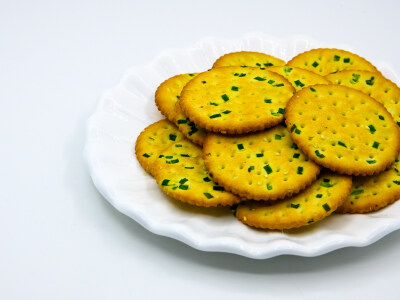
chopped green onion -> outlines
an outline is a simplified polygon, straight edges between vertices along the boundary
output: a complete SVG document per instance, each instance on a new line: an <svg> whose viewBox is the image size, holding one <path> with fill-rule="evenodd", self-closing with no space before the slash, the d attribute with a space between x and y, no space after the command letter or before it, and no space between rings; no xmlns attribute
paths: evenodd
<svg viewBox="0 0 400 300"><path fill-rule="evenodd" d="M282 83L274 85L276 87L280 87L285 85Z"/></svg>
<svg viewBox="0 0 400 300"><path fill-rule="evenodd" d="M346 144L340 141L338 141L338 145L343 146L341 147L346 147L347 148Z"/></svg>
<svg viewBox="0 0 400 300"><path fill-rule="evenodd" d="M317 193L316 198L322 198L324 196L322 194L318 194Z"/></svg>
<svg viewBox="0 0 400 300"><path fill-rule="evenodd" d="M400 185L400 181L395 181L397 180L393 181L393 183L397 184L395 185Z"/></svg>
<svg viewBox="0 0 400 300"><path fill-rule="evenodd" d="M246 75L246 73L242 73L238 76L241 77L247 76Z"/></svg>
<svg viewBox="0 0 400 300"><path fill-rule="evenodd" d="M179 148L183 146L180 144L175 144L175 147Z"/></svg>
<svg viewBox="0 0 400 300"><path fill-rule="evenodd" d="M298 147L294 142L291 146L291 148L296 149L298 149Z"/></svg>
<svg viewBox="0 0 400 300"><path fill-rule="evenodd" d="M224 191L224 187L220 186L213 186L213 190L220 191Z"/></svg>
<svg viewBox="0 0 400 300"><path fill-rule="evenodd" d="M256 157L262 157L265 155L262 153L258 153L257 152Z"/></svg>
<svg viewBox="0 0 400 300"><path fill-rule="evenodd" d="M301 204L295 204L291 203L291 208L293 208L297 209L300 205Z"/></svg>
<svg viewBox="0 0 400 300"><path fill-rule="evenodd" d="M385 118L381 115L378 116L380 120L385 120Z"/></svg>
<svg viewBox="0 0 400 300"><path fill-rule="evenodd" d="M180 185L179 188L180 189L184 190L188 190L188 185Z"/></svg>
<svg viewBox="0 0 400 300"><path fill-rule="evenodd" d="M285 66L284 68L283 66L283 71L286 73L290 73L292 70L292 68Z"/></svg>
<svg viewBox="0 0 400 300"><path fill-rule="evenodd" d="M221 117L221 114L213 114L215 115L211 115L209 118L211 119Z"/></svg>
<svg viewBox="0 0 400 300"><path fill-rule="evenodd" d="M209 105L218 106L218 104L214 102L210 102Z"/></svg>
<svg viewBox="0 0 400 300"><path fill-rule="evenodd" d="M164 179L161 184L163 186L168 186L168 185L170 181L171 180L165 179Z"/></svg>
<svg viewBox="0 0 400 300"><path fill-rule="evenodd" d="M314 68L318 66L320 64L318 62L314 61L312 64L312 65Z"/></svg>
<svg viewBox="0 0 400 300"><path fill-rule="evenodd" d="M187 75L189 75L189 76L193 77L195 75L191 73Z"/></svg>
<svg viewBox="0 0 400 300"><path fill-rule="evenodd" d="M299 158L300 154L299 153L295 153L293 156L293 158Z"/></svg>
<svg viewBox="0 0 400 300"><path fill-rule="evenodd" d="M268 184L267 186L267 190L272 190L272 185Z"/></svg>
<svg viewBox="0 0 400 300"><path fill-rule="evenodd" d="M190 157L189 154L180 154L181 157Z"/></svg>
<svg viewBox="0 0 400 300"><path fill-rule="evenodd" d="M248 168L248 172L252 172L250 171L254 170L254 166L251 166Z"/></svg>
<svg viewBox="0 0 400 300"><path fill-rule="evenodd" d="M194 169L194 167L185 167L185 169Z"/></svg>
<svg viewBox="0 0 400 300"><path fill-rule="evenodd" d="M350 81L351 84L354 84L358 82L360 77L360 74L353 73L352 75L352 79Z"/></svg>
<svg viewBox="0 0 400 300"><path fill-rule="evenodd" d="M260 81L265 81L266 79L267 78L263 78L258 76L254 78L255 80Z"/></svg>
<svg viewBox="0 0 400 300"><path fill-rule="evenodd" d="M379 147L380 143L375 141L374 142L372 146L372 147L377 149Z"/></svg>
<svg viewBox="0 0 400 300"><path fill-rule="evenodd" d="M349 63L350 62L350 58L344 58L343 61L345 63Z"/></svg>
<svg viewBox="0 0 400 300"><path fill-rule="evenodd" d="M277 134L275 134L275 140L281 140L282 139L281 135Z"/></svg>
<svg viewBox="0 0 400 300"><path fill-rule="evenodd" d="M179 159L173 159L175 160L167 161L167 164L174 164L179 162Z"/></svg>
<svg viewBox="0 0 400 300"><path fill-rule="evenodd" d="M264 168L268 175L269 174L273 172L270 166L269 165L265 165Z"/></svg>
<svg viewBox="0 0 400 300"><path fill-rule="evenodd" d="M230 110L226 110L221 113L226 114L228 114L232 112Z"/></svg>
<svg viewBox="0 0 400 300"><path fill-rule="evenodd" d="M297 169L297 174L298 174L302 175L303 173L303 167L299 166Z"/></svg>
<svg viewBox="0 0 400 300"><path fill-rule="evenodd" d="M370 79L365 81L367 85L368 85L372 86L374 83L374 77L373 75Z"/></svg>
<svg viewBox="0 0 400 300"><path fill-rule="evenodd" d="M310 90L313 92L316 92L316 89L315 89L311 87L310 86Z"/></svg>
<svg viewBox="0 0 400 300"><path fill-rule="evenodd" d="M237 147L239 150L243 150L244 148L243 144L238 144Z"/></svg>
<svg viewBox="0 0 400 300"><path fill-rule="evenodd" d="M169 137L170 140L175 141L177 136L173 134L170 134Z"/></svg>
<svg viewBox="0 0 400 300"><path fill-rule="evenodd" d="M372 125L368 125L368 127L371 133L374 133L376 130L374 126Z"/></svg>
<svg viewBox="0 0 400 300"><path fill-rule="evenodd" d="M303 84L300 80L297 80L293 82L297 85L296 86L304 87L302 86L304 86L304 82Z"/></svg>
<svg viewBox="0 0 400 300"><path fill-rule="evenodd" d="M214 198L214 196L212 194L208 193L204 193L205 197L209 199Z"/></svg>
<svg viewBox="0 0 400 300"><path fill-rule="evenodd" d="M146 153L145 152L142 156L146 157L146 158L150 157L150 155Z"/></svg>
<svg viewBox="0 0 400 300"><path fill-rule="evenodd" d="M188 121L188 119L181 119L177 121L177 124L186 124Z"/></svg>
<svg viewBox="0 0 400 300"><path fill-rule="evenodd" d="M273 99L265 99L264 102L267 103L272 103L271 100Z"/></svg>
<svg viewBox="0 0 400 300"><path fill-rule="evenodd" d="M271 63L264 63L265 68L266 67L273 66L273 64Z"/></svg>
<svg viewBox="0 0 400 300"><path fill-rule="evenodd" d="M340 56L336 55L334 57L334 61L339 61L340 60Z"/></svg>
<svg viewBox="0 0 400 300"><path fill-rule="evenodd" d="M232 86L231 89L233 91L237 91L240 89L238 87L234 86Z"/></svg>
<svg viewBox="0 0 400 300"><path fill-rule="evenodd" d="M268 80L268 84L273 84L275 81L271 79L272 80Z"/></svg>
<svg viewBox="0 0 400 300"><path fill-rule="evenodd" d="M376 162L376 160L367 160L365 161L369 164L375 164Z"/></svg>
<svg viewBox="0 0 400 300"><path fill-rule="evenodd" d="M333 187L333 184L332 184L328 182L322 182L321 181L320 186L328 188Z"/></svg>
<svg viewBox="0 0 400 300"><path fill-rule="evenodd" d="M229 100L229 97L225 94L224 93L221 97L225 102Z"/></svg>
<svg viewBox="0 0 400 300"><path fill-rule="evenodd" d="M355 189L357 190L352 190L350 194L351 195L358 195L364 192L364 190L362 189Z"/></svg>
<svg viewBox="0 0 400 300"><path fill-rule="evenodd" d="M206 177L202 179L204 180L202 181L206 182L210 182L212 180L208 177Z"/></svg>
<svg viewBox="0 0 400 300"><path fill-rule="evenodd" d="M330 207L327 203L323 204L322 206L326 212L330 211L331 208Z"/></svg>

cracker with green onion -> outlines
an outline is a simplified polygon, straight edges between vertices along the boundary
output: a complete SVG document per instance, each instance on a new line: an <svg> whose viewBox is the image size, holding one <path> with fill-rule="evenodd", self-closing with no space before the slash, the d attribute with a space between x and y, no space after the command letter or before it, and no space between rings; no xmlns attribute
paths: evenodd
<svg viewBox="0 0 400 300"><path fill-rule="evenodd" d="M175 117L175 105L180 96L182 90L185 85L198 74L194 73L188 73L174 76L164 81L157 89L155 95L155 103L160 112L168 119L174 123Z"/></svg>
<svg viewBox="0 0 400 300"><path fill-rule="evenodd" d="M379 102L382 103L392 116L398 125L400 127L400 88L394 83L388 79L387 79L379 73L367 71L362 71L346 70L325 76L325 78L329 80L333 83L342 85L359 90L367 94Z"/></svg>
<svg viewBox="0 0 400 300"><path fill-rule="evenodd" d="M273 203L268 203L264 201L248 201L240 203L236 209L236 217L245 224L253 227L265 229L276 229L278 230L296 228L312 224L327 217L339 207L348 196L350 191L352 182L351 177L342 175L325 173L316 180L313 184L303 191L295 196L286 198L281 201Z"/></svg>
<svg viewBox="0 0 400 300"><path fill-rule="evenodd" d="M352 189L349 196L345 201L342 206L339 207L337 211L341 213L366 213L378 210L396 201L400 198L400 171L399 156L390 168L379 174L372 176L362 176L354 177Z"/></svg>
<svg viewBox="0 0 400 300"><path fill-rule="evenodd" d="M273 72L258 68L244 67L226 67L213 69L199 74L184 87L180 99L180 105L184 113L196 124L205 130L222 133L238 134L262 130L276 125L282 122L286 104L293 94L294 90L291 84L283 77Z"/></svg>
<svg viewBox="0 0 400 300"><path fill-rule="evenodd" d="M314 85L297 92L289 102L285 113L286 123L292 138L301 150L311 159L320 165L342 174L355 175L371 175L379 173L388 167L396 158L400 150L400 132L397 125L387 110L378 102L369 96L357 90L338 85Z"/></svg>
<svg viewBox="0 0 400 300"><path fill-rule="evenodd" d="M193 142L201 146L203 145L207 132L206 130L198 126L187 117L183 112L180 106L179 101L176 103L175 114L175 120L174 122L184 136Z"/></svg>
<svg viewBox="0 0 400 300"><path fill-rule="evenodd" d="M283 66L276 66L268 68L268 70L276 73L286 78L292 85L296 91L298 91L305 87L312 85L319 84L330 84L330 81L322 76L310 71L295 67Z"/></svg>
<svg viewBox="0 0 400 300"><path fill-rule="evenodd" d="M265 68L273 66L281 66L285 65L285 61L281 59L275 57L264 53L247 51L243 51L239 52L234 52L226 54L218 58L213 65L213 68L233 66L245 66L254 67Z"/></svg>
<svg viewBox="0 0 400 300"><path fill-rule="evenodd" d="M323 48L317 48L299 54L290 60L286 65L290 67L296 67L308 70L323 76L329 74L344 70L364 70L378 72L375 66L373 66L370 62L356 54L351 52L339 49Z"/></svg>
<svg viewBox="0 0 400 300"><path fill-rule="evenodd" d="M213 181L211 176L206 169L204 164L203 155L201 148L193 143L185 139L179 142L180 147L176 147L178 144L173 145L161 152L154 164L154 176L161 189L168 195L183 202L198 206L207 207L212 207L232 205L241 201L238 197L227 191Z"/></svg>
<svg viewBox="0 0 400 300"><path fill-rule="evenodd" d="M286 128L280 125L271 129L261 132L237 136L231 136L215 134L208 134L203 147L204 159L207 170L213 175L213 179L226 189L246 199L263 200L277 200L297 193L312 183L320 172L320 167L308 159L293 142Z"/></svg>
<svg viewBox="0 0 400 300"><path fill-rule="evenodd" d="M164 119L150 125L143 130L138 137L136 141L135 148L135 153L138 160L142 167L149 173L153 175L152 169L154 162L158 157L162 151L170 146L170 145L178 143L184 138L182 134L175 125L168 120Z"/></svg>

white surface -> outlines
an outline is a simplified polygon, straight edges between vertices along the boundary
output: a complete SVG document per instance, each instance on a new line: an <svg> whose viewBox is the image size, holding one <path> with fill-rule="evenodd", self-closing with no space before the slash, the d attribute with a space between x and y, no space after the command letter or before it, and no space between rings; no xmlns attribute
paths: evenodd
<svg viewBox="0 0 400 300"><path fill-rule="evenodd" d="M261 261L257 261L229 254L200 252L174 240L152 234L127 217L119 213L104 200L92 185L82 157L85 121L93 111L102 91L116 84L128 66L149 63L160 50L174 47L183 48L206 36L234 38L256 29L282 38L302 33L322 42L349 44L362 51L362 56L388 61L395 71L400 71L399 42L396 38L400 33L399 4L395 1L336 1L332 2L310 1L295 2L237 1L167 1L163 2L81 1L50 2L36 1L2 2L0 13L0 28L1 130L3 143L1 149L1 172L3 192L0 209L0 299L189 299L218 299L225 297L232 299L318 299L397 298L400 273L400 231L394 232L373 245L363 248L347 248L314 258L283 256Z"/></svg>
<svg viewBox="0 0 400 300"><path fill-rule="evenodd" d="M85 144L85 158L88 163L89 171L94 183L103 196L118 210L137 221L152 232L179 240L197 249L208 251L232 253L259 259L263 259L285 254L291 254L303 256L316 256L344 247L369 245L385 235L400 228L400 201L375 213L360 215L336 214L313 226L298 230L294 235L283 232L265 232L253 229L237 221L228 210L200 209L178 203L163 194L152 177L147 175L134 156L134 142L144 128L160 119L160 115L154 103L154 92L162 81L177 74L201 72L208 69L217 58L226 53L244 50L268 53L287 61L299 53L318 47L332 47L361 52L348 46L321 44L306 37L294 37L279 39L260 33L252 33L236 39L224 39L208 38L200 41L188 48L163 51L146 66L130 68L116 86L104 92L94 112L89 119ZM399 80L391 69L378 61L370 59L373 64L390 79L399 84Z"/></svg>

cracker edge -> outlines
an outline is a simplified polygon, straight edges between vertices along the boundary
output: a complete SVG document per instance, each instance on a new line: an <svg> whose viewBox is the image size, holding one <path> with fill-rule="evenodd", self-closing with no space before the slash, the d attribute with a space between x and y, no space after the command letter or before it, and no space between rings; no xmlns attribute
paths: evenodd
<svg viewBox="0 0 400 300"><path fill-rule="evenodd" d="M234 53L240 53L244 54L255 53L266 55L274 59L279 60L282 64L282 66L285 66L286 62L283 60L279 58L266 53L255 51L236 51L228 53L227 53L217 58L213 64L212 69L217 68L224 67L228 67L226 66L216 66L216 64L220 62L223 58Z"/></svg>

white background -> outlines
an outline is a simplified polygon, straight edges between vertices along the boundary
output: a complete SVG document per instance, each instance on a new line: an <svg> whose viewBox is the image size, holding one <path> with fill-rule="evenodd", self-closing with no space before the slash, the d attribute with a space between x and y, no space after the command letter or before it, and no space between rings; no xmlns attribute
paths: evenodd
<svg viewBox="0 0 400 300"><path fill-rule="evenodd" d="M342 43L361 50L364 56L386 61L400 74L400 2L394 1L160 1L75 1L0 1L0 126L2 140L0 162L2 193L0 205L0 299L315 299L375 299L379 298L398 299L400 271L400 232L395 232L368 247L343 249L315 258L283 256L265 260L253 260L229 254L200 252L174 240L152 234L127 217L117 212L95 189L88 174L82 154L85 137L85 122L93 111L101 92L116 84L123 73L130 66L147 64L162 50L168 48L187 48L203 37L237 38L250 31L258 31L278 37L288 37L298 34L307 35L322 43Z"/></svg>

